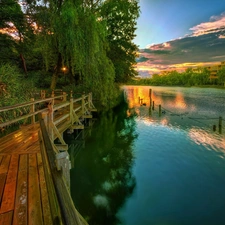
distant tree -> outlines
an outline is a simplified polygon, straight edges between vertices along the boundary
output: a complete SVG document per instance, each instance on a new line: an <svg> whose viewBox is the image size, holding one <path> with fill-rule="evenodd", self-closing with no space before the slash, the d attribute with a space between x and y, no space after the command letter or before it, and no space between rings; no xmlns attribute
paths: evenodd
<svg viewBox="0 0 225 225"><path fill-rule="evenodd" d="M223 67L217 72L218 78L218 84L221 85L225 86L225 67Z"/></svg>

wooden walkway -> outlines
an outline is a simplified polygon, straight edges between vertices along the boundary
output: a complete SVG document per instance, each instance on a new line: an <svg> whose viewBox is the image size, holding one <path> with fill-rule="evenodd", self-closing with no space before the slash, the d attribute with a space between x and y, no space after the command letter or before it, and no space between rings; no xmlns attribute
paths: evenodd
<svg viewBox="0 0 225 225"><path fill-rule="evenodd" d="M19 224L23 225L30 224L35 224L39 225L44 224L53 224L51 214L49 201L42 160L42 155L40 149L40 144L38 136L39 124L35 124L22 127L21 129L0 139L0 224L8 225L9 224Z"/></svg>
<svg viewBox="0 0 225 225"><path fill-rule="evenodd" d="M91 111L96 111L92 103L92 96L91 93L75 100L70 93L70 100L66 100L66 94L59 96L54 96L54 94L49 98L42 97L42 99L12 106L0 108L0 113L12 111L19 108L20 112L25 107L30 107L28 114L23 114L16 118L0 124L0 128L4 127L21 120L31 118L31 124L27 125L21 125L19 130L0 138L0 225L61 225L87 225L87 223L74 206L69 190L69 181L65 178L69 178L69 156L67 151L68 147L63 138L63 132L68 129L84 129L82 122L85 118L92 118ZM48 102L46 108L42 109L36 108L38 104ZM61 144L55 144L54 141L57 137ZM38 123L34 116L41 115ZM54 104L58 98L62 99L58 104Z"/></svg>

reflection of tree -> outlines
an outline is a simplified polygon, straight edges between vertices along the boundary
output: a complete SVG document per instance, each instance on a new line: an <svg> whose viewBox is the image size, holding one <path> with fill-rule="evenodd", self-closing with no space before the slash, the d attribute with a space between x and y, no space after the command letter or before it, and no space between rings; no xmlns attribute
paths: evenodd
<svg viewBox="0 0 225 225"><path fill-rule="evenodd" d="M90 225L99 224L97 225L105 224L109 225L116 224L119 222L116 217L116 214L118 210L123 204L125 200L132 192L135 186L135 179L132 174L132 166L134 159L132 148L133 141L137 136L135 133L135 121L133 117L127 117L126 113L127 105L122 105L113 111L101 115L101 118L97 121L92 129L92 135L86 139L85 143L86 147L80 153L77 157L74 163L74 169L71 170L71 194L76 206L81 214L86 218Z"/></svg>

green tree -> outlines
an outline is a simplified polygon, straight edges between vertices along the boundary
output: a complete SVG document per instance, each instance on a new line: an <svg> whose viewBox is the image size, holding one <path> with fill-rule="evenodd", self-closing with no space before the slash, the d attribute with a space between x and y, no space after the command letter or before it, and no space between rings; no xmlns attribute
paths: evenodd
<svg viewBox="0 0 225 225"><path fill-rule="evenodd" d="M225 67L223 67L217 72L218 78L218 84L221 85L225 86Z"/></svg>
<svg viewBox="0 0 225 225"><path fill-rule="evenodd" d="M106 21L107 27L107 37L109 48L107 55L112 61L115 68L115 72L116 76L115 78L116 82L125 82L131 77L137 75L135 68L136 60L136 56L138 47L132 42L135 36L136 25L136 21L139 16L140 11L139 6L137 0L105 0L100 12L102 17L103 21Z"/></svg>

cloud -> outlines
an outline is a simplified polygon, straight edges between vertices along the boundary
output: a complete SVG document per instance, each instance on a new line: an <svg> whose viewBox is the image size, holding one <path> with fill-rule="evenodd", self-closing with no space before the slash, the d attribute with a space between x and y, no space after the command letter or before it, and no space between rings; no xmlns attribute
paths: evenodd
<svg viewBox="0 0 225 225"><path fill-rule="evenodd" d="M198 36L206 34L218 32L218 30L225 30L225 13L223 13L219 16L211 16L210 20L209 22L205 22L195 26L189 29L189 30L193 31L192 35L190 36Z"/></svg>
<svg viewBox="0 0 225 225"><path fill-rule="evenodd" d="M141 71L139 74L140 76L147 75L147 71L151 74L159 73L165 70L176 70L181 72L188 68L193 67L203 66L217 64L221 61L225 61L225 34L222 28L221 30L218 29L216 33L208 33L203 35L197 36L187 37L166 42L166 43L152 45L145 49L141 49L139 52L139 60L137 60L137 72Z"/></svg>

